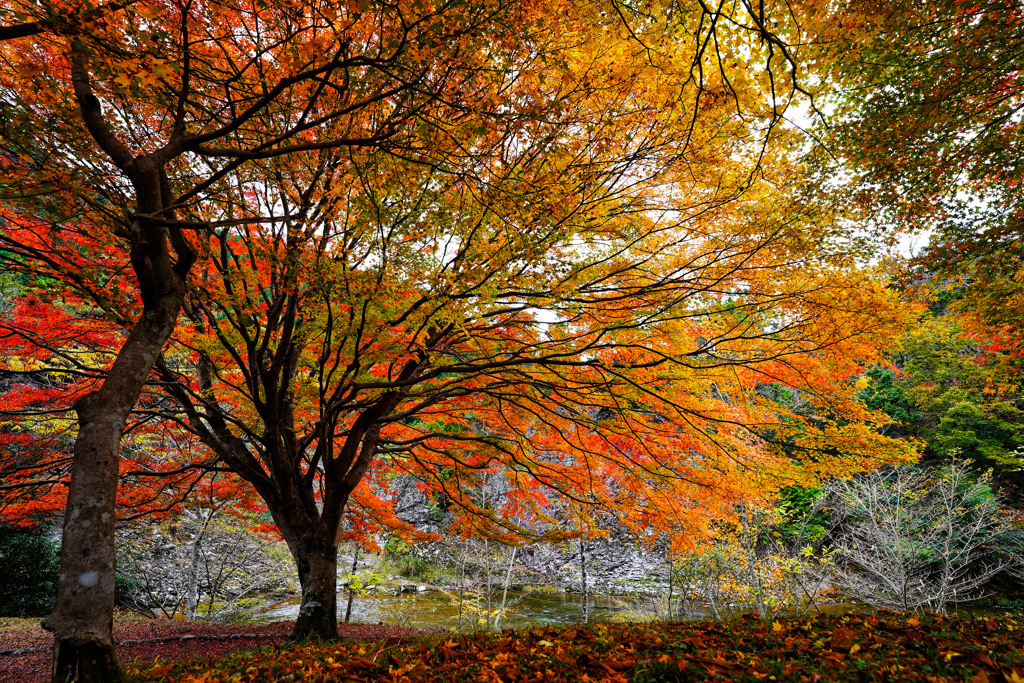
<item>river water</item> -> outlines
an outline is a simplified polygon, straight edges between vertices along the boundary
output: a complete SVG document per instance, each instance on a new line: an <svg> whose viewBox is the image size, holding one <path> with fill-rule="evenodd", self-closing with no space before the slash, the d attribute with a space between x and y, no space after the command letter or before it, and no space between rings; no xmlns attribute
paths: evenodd
<svg viewBox="0 0 1024 683"><path fill-rule="evenodd" d="M459 599L456 593L437 590L430 590L425 592L399 594L375 594L354 598L351 618L352 622L418 627L444 627L457 629L459 625ZM500 628L524 628L552 624L581 623L583 614L582 596L577 594L541 592L532 593L509 590L504 616L500 620ZM589 599L589 620L594 621L631 621L648 620L656 616L651 601L600 595ZM268 623L274 621L296 619L299 607L299 598L295 597L266 605L251 616L254 623ZM471 629L474 617L478 619L478 627L482 629L487 611L486 602L478 606L466 598L462 603L462 624L464 629ZM338 594L339 613L343 618L347 601L347 594ZM492 601L490 614L493 621L502 601L499 593L497 599Z"/></svg>
<svg viewBox="0 0 1024 683"><path fill-rule="evenodd" d="M460 629L459 602L457 594L441 590L429 590L424 592L394 594L380 593L354 598L351 622L427 628ZM506 610L500 621L500 628L526 628L548 625L582 623L582 595L562 592L523 592L509 590ZM651 599L596 595L589 598L589 621L643 621L665 617L657 613L655 600ZM294 620L298 614L300 599L295 597L270 602L246 612L245 619L253 623L268 623L281 620ZM474 617L478 630L488 630L485 625L486 603L476 610L474 603L467 599L462 602L461 630L472 630ZM874 611L861 603L820 604L820 611L833 614L868 613ZM981 609L964 609L967 613L1006 616L1007 610L995 608ZM725 615L734 616L751 611L750 606L734 606L720 610ZM338 593L339 615L344 616L348 594ZM501 593L491 604L491 622L500 607ZM688 615L693 619L711 618L710 612ZM800 616L795 610L784 610L783 616ZM810 614L815 610L799 611Z"/></svg>

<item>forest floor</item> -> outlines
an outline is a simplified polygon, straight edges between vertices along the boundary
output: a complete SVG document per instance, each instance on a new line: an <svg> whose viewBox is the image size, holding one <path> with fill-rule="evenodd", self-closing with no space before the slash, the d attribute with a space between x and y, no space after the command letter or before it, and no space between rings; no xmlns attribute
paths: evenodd
<svg viewBox="0 0 1024 683"><path fill-rule="evenodd" d="M314 681L325 683L447 681L635 681L643 683L658 681L895 681L1024 682L1024 618L911 616L884 613L872 615L827 615L811 618L764 621L753 615L726 621L666 623L609 623L503 632L499 634L435 635L409 642L397 639L326 646L303 645L266 649L182 665L168 664L129 671L129 683L256 683Z"/></svg>
<svg viewBox="0 0 1024 683"><path fill-rule="evenodd" d="M315 681L326 683L446 681L694 681L908 681L992 683L1024 683L1024 619L1018 617L918 616L883 613L868 615L823 615L818 617L764 621L752 614L727 621L627 623L609 623L468 635L419 632L387 626L347 625L345 642L331 645L282 645L289 622L257 627L188 624L181 622L135 622L116 626L120 660L127 666L128 683L257 683ZM37 681L45 674L46 651L36 668L10 668L25 656L0 655L0 682ZM0 620L0 643L25 647L40 642L16 620ZM249 634L253 638L227 637L232 634ZM129 640L161 641L131 644Z"/></svg>
<svg viewBox="0 0 1024 683"><path fill-rule="evenodd" d="M179 663L214 659L264 646L281 647L294 622L284 621L265 625L217 624L166 619L150 619L120 615L115 619L114 630L118 661L129 670L149 669L170 662ZM53 636L39 626L40 619L0 618L0 683L38 683L48 676L51 661ZM339 630L346 641L366 642L371 640L408 639L424 635L424 630L365 624L339 624Z"/></svg>

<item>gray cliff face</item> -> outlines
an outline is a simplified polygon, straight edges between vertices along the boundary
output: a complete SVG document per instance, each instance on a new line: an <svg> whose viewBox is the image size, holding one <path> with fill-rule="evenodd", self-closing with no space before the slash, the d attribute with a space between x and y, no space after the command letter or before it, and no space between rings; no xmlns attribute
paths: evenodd
<svg viewBox="0 0 1024 683"><path fill-rule="evenodd" d="M639 545L623 533L613 532L604 537L584 540L587 581L592 590L608 593L645 591L666 580L667 575L662 554ZM551 582L557 586L573 592L582 591L582 573L580 563L580 545L578 539L564 544L540 544L526 548L523 553L523 560L526 567L540 575L550 577Z"/></svg>
<svg viewBox="0 0 1024 683"><path fill-rule="evenodd" d="M603 535L584 540L587 580L591 590L613 593L651 590L667 579L663 553L656 548L645 548L611 522ZM582 574L580 564L580 544L578 539L561 543L540 543L523 546L518 553L517 564L533 583L550 584L555 587L574 592L582 590ZM446 511L422 492L411 477L404 477L394 481L392 487L396 516L426 532L444 534L450 522ZM445 547L457 543L453 538L438 542L418 545L412 552L428 561L440 563L455 562L456 550ZM489 477L480 496L497 503L509 489L503 477Z"/></svg>
<svg viewBox="0 0 1024 683"><path fill-rule="evenodd" d="M395 513L399 518L425 532L437 533L444 522L444 512L416 486L415 480L410 477L401 477L393 484Z"/></svg>

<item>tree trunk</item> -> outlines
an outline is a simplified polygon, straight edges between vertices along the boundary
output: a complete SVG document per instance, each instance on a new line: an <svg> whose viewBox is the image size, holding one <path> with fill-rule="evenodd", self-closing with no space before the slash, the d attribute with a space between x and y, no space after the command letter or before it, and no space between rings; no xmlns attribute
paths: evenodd
<svg viewBox="0 0 1024 683"><path fill-rule="evenodd" d="M328 542L303 539L296 547L297 552L293 551L301 584L302 596L299 612L294 628L288 639L292 641L314 640L325 641L336 641L340 638L337 625L337 545Z"/></svg>
<svg viewBox="0 0 1024 683"><path fill-rule="evenodd" d="M458 629L460 633L462 632L463 620L464 597L465 591L465 571L467 550L465 546L467 542L463 542L463 550L461 560L461 564L460 577L458 589L459 602L458 611Z"/></svg>
<svg viewBox="0 0 1024 683"><path fill-rule="evenodd" d="M742 545L745 550L749 581L754 590L755 607L759 616L764 618L768 615L763 598L763 587L757 564L758 565L756 532L753 528L748 515L748 509L744 506L742 518L744 536Z"/></svg>
<svg viewBox="0 0 1024 683"><path fill-rule="evenodd" d="M582 608L582 619L584 624L588 623L589 619L589 593L586 566L585 546L584 541L580 538L579 548L580 556L581 576L583 597Z"/></svg>
<svg viewBox="0 0 1024 683"><path fill-rule="evenodd" d="M180 306L181 298L172 296L169 305L145 312L133 329L99 389L85 396L76 403L79 425L62 535L61 562L56 608L42 625L55 636L52 680L56 683L77 680L81 683L98 683L117 680L120 676L115 657L112 635L115 565L114 544L119 448L122 433L147 377L171 332Z"/></svg>
<svg viewBox="0 0 1024 683"><path fill-rule="evenodd" d="M517 551L517 547L513 547L503 587L502 601L497 615L494 621L494 631L499 631L499 620L504 617L506 606L508 588L510 583L513 568Z"/></svg>
<svg viewBox="0 0 1024 683"><path fill-rule="evenodd" d="M670 559L668 562L668 589L666 613L666 620L670 622L673 618L672 604L673 602L673 591L674 569L673 563Z"/></svg>
<svg viewBox="0 0 1024 683"><path fill-rule="evenodd" d="M114 545L115 506L118 470L118 448L123 425L104 413L94 393L78 404L79 428L62 537L60 574L56 609L42 624L55 635L52 678L55 683L76 679L83 683L115 680L118 674L112 635L115 566Z"/></svg>
<svg viewBox="0 0 1024 683"><path fill-rule="evenodd" d="M486 588L486 616L484 622L485 631L491 620L492 604L492 592L491 577L492 569L491 565L492 559L489 550L489 540L484 538L484 560Z"/></svg>
<svg viewBox="0 0 1024 683"><path fill-rule="evenodd" d="M201 548L205 533L216 511L212 510L200 511L196 514L201 523L199 528L195 533L192 543L189 572L187 576L186 597L186 621L196 621L199 602L199 566L202 553ZM215 597L211 594L211 601Z"/></svg>
<svg viewBox="0 0 1024 683"><path fill-rule="evenodd" d="M355 592L351 582L350 583L344 621L344 622L349 624ZM358 543L356 543L354 552L352 568L352 577L351 581L354 582L358 567L358 559L360 547Z"/></svg>

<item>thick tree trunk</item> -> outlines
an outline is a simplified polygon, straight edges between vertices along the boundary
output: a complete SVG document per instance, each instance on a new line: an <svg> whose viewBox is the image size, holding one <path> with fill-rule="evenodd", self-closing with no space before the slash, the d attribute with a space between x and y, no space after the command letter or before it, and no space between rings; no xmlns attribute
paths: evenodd
<svg viewBox="0 0 1024 683"><path fill-rule="evenodd" d="M113 680L117 675L112 634L115 565L114 548L114 530L118 464L118 446L124 424L114 415L105 414L98 400L99 394L94 394L78 403L79 428L62 537L61 571L58 588L57 608L43 624L55 634L53 683L75 679L84 682Z"/></svg>
<svg viewBox="0 0 1024 683"><path fill-rule="evenodd" d="M122 433L147 377L172 330L180 304L180 297L175 297L170 306L144 313L129 336L100 388L80 399L76 405L79 423L62 537L61 564L56 610L42 623L55 637L52 679L54 683L77 680L81 683L100 683L119 679L112 636L115 567L114 544L119 448Z"/></svg>
<svg viewBox="0 0 1024 683"><path fill-rule="evenodd" d="M310 640L335 641L340 638L337 625L337 544L311 538L300 541L293 550L301 585L302 595L299 613L293 631L289 637L290 641Z"/></svg>

